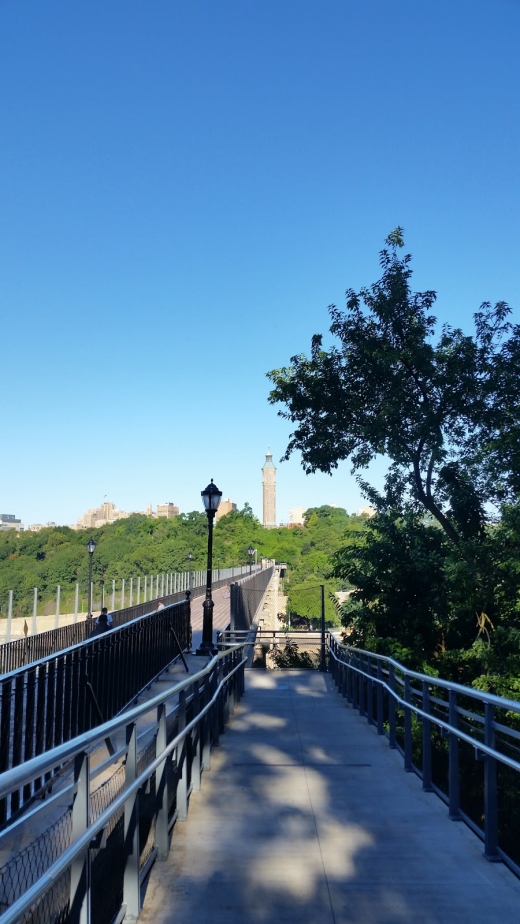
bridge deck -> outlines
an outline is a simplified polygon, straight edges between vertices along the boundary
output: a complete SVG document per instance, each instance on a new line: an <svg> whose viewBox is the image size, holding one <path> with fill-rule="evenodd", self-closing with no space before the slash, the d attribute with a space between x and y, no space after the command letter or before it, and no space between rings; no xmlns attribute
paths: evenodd
<svg viewBox="0 0 520 924"><path fill-rule="evenodd" d="M139 924L236 924L245 922L315 924L440 924L517 923L520 911L520 883L502 864L489 864L482 855L482 844L463 823L450 822L445 805L433 794L424 794L417 776L403 772L401 758L336 694L329 676L311 672L274 672L247 671L246 694L212 759L212 771L204 774L201 792L192 794L187 822L176 824L169 860L154 864Z"/></svg>

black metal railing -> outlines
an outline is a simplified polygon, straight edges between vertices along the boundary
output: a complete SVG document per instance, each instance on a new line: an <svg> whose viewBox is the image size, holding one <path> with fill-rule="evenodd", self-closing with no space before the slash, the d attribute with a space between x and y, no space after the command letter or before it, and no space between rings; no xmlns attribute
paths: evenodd
<svg viewBox="0 0 520 924"><path fill-rule="evenodd" d="M89 621L83 620L72 624L40 633L0 645L0 674L4 674L78 644L87 640L92 629ZM117 627L156 610L158 603L158 599L141 603L112 612L113 624ZM181 591L160 598L166 606L184 600L186 596L186 591ZM214 582L213 587L217 589L230 583L230 578L227 576ZM197 586L191 590L192 599L205 593L205 586Z"/></svg>
<svg viewBox="0 0 520 924"><path fill-rule="evenodd" d="M122 919L122 907L129 918L136 920L141 908L142 884L155 858L165 859L170 849L170 835L176 821L186 819L191 792L200 789L203 772L210 767L211 753L244 690L244 649L239 646L218 655L196 675L185 680L147 702L29 762L26 767L18 767L0 776L0 798L6 799L11 791L28 786L35 775L43 777L57 764L73 768L63 793L70 793L73 806L59 822L53 849L44 853L48 860L43 862L39 843L22 860L13 860L0 870L0 924L55 924L78 924L86 919L105 924ZM102 766L104 776L113 765L113 775L91 795L92 783L100 768L91 770L90 755L92 749L125 730L127 743ZM157 717L151 728L152 740L139 751L136 723L151 712Z"/></svg>
<svg viewBox="0 0 520 924"><path fill-rule="evenodd" d="M190 602L184 600L125 624L110 631L12 672L0 678L0 773L15 767L65 742L115 716L147 685L190 644ZM0 801L0 825L19 811L51 778L36 777L20 790L16 790Z"/></svg>
<svg viewBox="0 0 520 924"><path fill-rule="evenodd" d="M388 657L342 645L331 636L329 643L329 667L340 692L381 735L386 734L391 748L399 749L403 756L405 770L419 774L425 791L435 792L448 806L450 819L465 821L484 842L485 856L491 860L502 860L520 877L520 844L517 837L520 824L520 703L437 678L412 671Z"/></svg>
<svg viewBox="0 0 520 924"><path fill-rule="evenodd" d="M256 616L262 603L270 581L274 572L274 565L244 578L239 582L230 584L230 603L231 629L242 630L248 630Z"/></svg>

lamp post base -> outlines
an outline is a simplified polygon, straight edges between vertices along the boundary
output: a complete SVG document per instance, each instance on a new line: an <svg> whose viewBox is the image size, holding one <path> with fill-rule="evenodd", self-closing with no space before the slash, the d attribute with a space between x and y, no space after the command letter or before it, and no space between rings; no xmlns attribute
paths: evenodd
<svg viewBox="0 0 520 924"><path fill-rule="evenodd" d="M212 657L218 653L218 649L211 643L206 643L202 642L199 648L195 651L195 655L199 656L203 656Z"/></svg>
<svg viewBox="0 0 520 924"><path fill-rule="evenodd" d="M206 598L203 602L203 631L201 644L195 653L200 656L206 656L211 657L219 652L213 642L213 615L214 603L211 597L211 588L208 589Z"/></svg>

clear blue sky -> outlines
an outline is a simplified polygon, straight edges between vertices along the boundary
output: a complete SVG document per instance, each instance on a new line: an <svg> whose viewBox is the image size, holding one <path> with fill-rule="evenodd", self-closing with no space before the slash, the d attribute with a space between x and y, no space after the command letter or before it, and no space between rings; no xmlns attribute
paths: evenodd
<svg viewBox="0 0 520 924"><path fill-rule="evenodd" d="M374 282L383 239L398 223L405 228L407 249L414 253L415 287L438 290L438 318L469 328L472 314L483 300L508 300L517 314L520 303L520 0L131 0L0 0L0 269L2 409L0 511L15 513L26 522L69 522L107 496L126 510L171 499L184 511L200 507L200 491L212 476L225 495L261 514L260 470L268 444L279 459L288 441L289 427L268 404L266 372L309 348L311 334L327 330L327 304L343 304L345 288ZM278 518L286 521L289 507L334 503L353 510L363 502L345 464L334 477L304 475L297 459L278 466Z"/></svg>

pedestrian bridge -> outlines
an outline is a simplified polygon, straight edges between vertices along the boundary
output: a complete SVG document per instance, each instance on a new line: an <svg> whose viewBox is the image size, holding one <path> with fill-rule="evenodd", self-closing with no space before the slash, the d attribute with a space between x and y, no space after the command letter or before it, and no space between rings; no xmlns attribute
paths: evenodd
<svg viewBox="0 0 520 924"><path fill-rule="evenodd" d="M144 924L220 924L224 922L404 924L517 923L520 910L518 855L518 733L514 720L520 705L405 670L390 659L345 647L327 636L327 671L277 671L248 669L250 642L231 645L209 661L186 655L188 673L179 665L169 668L140 698L103 723L83 721L82 730L0 774L0 798L8 807L2 842L17 836L17 850L3 859L0 924L109 923L138 920ZM26 846L23 837L31 816L15 814L23 796L43 790L45 780L50 825L40 839ZM86 643L109 665L130 664L127 654L114 654L94 641ZM154 615L147 639L165 641L163 622L177 605ZM135 649L137 634L131 623L117 630Z"/></svg>

